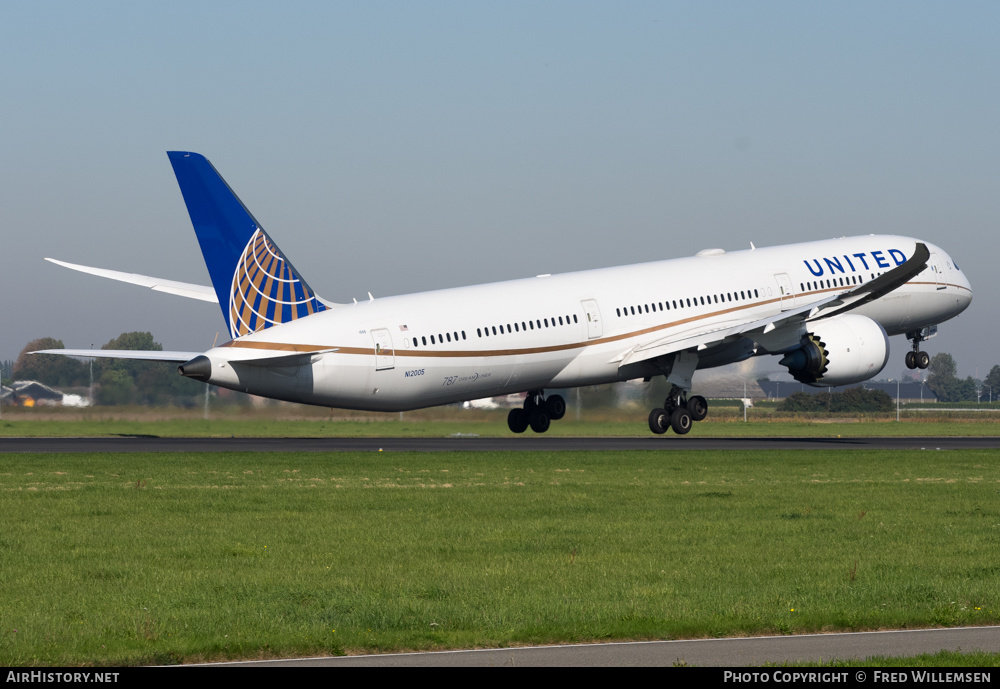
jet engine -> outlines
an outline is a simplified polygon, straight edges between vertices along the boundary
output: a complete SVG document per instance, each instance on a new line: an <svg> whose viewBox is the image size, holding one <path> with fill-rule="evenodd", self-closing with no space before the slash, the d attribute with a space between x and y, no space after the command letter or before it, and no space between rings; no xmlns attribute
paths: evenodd
<svg viewBox="0 0 1000 689"><path fill-rule="evenodd" d="M791 375L799 382L818 387L843 385L857 383L872 378L884 368L889 356L889 345L887 333L879 323L867 317L855 314L847 314L807 324L807 332L803 335L798 347L787 352L779 363L787 367Z"/></svg>

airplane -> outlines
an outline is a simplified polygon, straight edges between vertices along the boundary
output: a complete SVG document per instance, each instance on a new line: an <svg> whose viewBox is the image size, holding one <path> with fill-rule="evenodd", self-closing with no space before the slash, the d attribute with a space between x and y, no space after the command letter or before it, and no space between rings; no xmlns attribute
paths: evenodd
<svg viewBox="0 0 1000 689"><path fill-rule="evenodd" d="M174 362L182 376L259 396L328 407L373 411L402 411L515 393L527 393L522 407L510 410L507 421L510 431L543 433L566 413L566 401L552 390L664 376L671 387L663 405L652 409L647 420L653 434L685 434L709 413L705 397L692 394L694 372L767 355L777 356L796 381L815 387L855 384L876 376L889 361L889 336L904 334L912 344L904 359L907 368L927 368L931 359L919 346L972 303L972 287L952 257L932 243L901 236L869 235L734 251L707 248L695 256L395 296L336 304L316 294L207 159L194 152L167 152L210 273L211 287L45 259L72 269L220 305L231 340L205 351L44 350L40 353Z"/></svg>

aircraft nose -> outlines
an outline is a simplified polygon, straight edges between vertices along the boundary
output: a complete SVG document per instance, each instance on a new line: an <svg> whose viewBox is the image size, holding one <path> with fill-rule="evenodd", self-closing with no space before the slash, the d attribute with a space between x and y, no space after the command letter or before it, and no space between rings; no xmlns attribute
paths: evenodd
<svg viewBox="0 0 1000 689"><path fill-rule="evenodd" d="M973 293L971 284L964 273L960 270L956 270L955 281L957 288L957 299L960 306L960 310L963 310L969 306L973 298Z"/></svg>

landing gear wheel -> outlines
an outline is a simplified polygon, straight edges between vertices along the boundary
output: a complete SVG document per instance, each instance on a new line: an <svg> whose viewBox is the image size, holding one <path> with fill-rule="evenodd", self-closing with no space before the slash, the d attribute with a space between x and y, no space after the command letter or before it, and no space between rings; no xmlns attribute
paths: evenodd
<svg viewBox="0 0 1000 689"><path fill-rule="evenodd" d="M515 433L523 433L527 428L529 424L529 414L522 409L515 408L510 410L507 421L510 430Z"/></svg>
<svg viewBox="0 0 1000 689"><path fill-rule="evenodd" d="M670 417L664 409L657 408L652 410L649 416L649 429L655 434L664 434L670 427Z"/></svg>
<svg viewBox="0 0 1000 689"><path fill-rule="evenodd" d="M533 393L528 393L523 403L523 408L525 412L529 412L537 407L535 396Z"/></svg>
<svg viewBox="0 0 1000 689"><path fill-rule="evenodd" d="M683 407L679 407L672 414L670 422L672 429L679 435L687 434L691 430L692 424L692 419L691 415L687 409Z"/></svg>
<svg viewBox="0 0 1000 689"><path fill-rule="evenodd" d="M529 425L535 433L544 433L549 429L550 423L550 417L543 411L537 407L528 414Z"/></svg>
<svg viewBox="0 0 1000 689"><path fill-rule="evenodd" d="M546 398L544 406L545 411L551 420L555 421L561 419L565 415L566 409L566 403L563 397L559 395L553 395Z"/></svg>
<svg viewBox="0 0 1000 689"><path fill-rule="evenodd" d="M708 411L708 404L704 397L700 396L694 396L688 399L686 407L693 421L700 421L706 418Z"/></svg>
<svg viewBox="0 0 1000 689"><path fill-rule="evenodd" d="M913 351L909 351L905 356L905 364L907 368L912 370L917 368L916 357L917 359L917 353Z"/></svg>
<svg viewBox="0 0 1000 689"><path fill-rule="evenodd" d="M930 356L925 352L921 351L916 353L915 362L916 360L916 367L920 369L927 369L930 364Z"/></svg>

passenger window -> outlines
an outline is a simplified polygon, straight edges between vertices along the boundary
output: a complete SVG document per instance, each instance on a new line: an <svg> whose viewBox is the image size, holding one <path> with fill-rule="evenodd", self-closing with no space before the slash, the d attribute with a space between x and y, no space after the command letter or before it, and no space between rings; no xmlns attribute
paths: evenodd
<svg viewBox="0 0 1000 689"><path fill-rule="evenodd" d="M504 327L502 324L499 326L500 334L504 334Z"/></svg>
<svg viewBox="0 0 1000 689"><path fill-rule="evenodd" d="M463 331L461 331L462 339L464 342L466 339L466 333L463 329Z"/></svg>
<svg viewBox="0 0 1000 689"><path fill-rule="evenodd" d="M497 330L496 326L492 326L492 329L493 335L497 335Z"/></svg>
<svg viewBox="0 0 1000 689"><path fill-rule="evenodd" d="M561 327L563 324L563 320L561 316L559 318L558 316L559 324Z"/></svg>
<svg viewBox="0 0 1000 689"><path fill-rule="evenodd" d="M519 327L517 323L515 321L514 326L515 332L519 332Z"/></svg>
<svg viewBox="0 0 1000 689"><path fill-rule="evenodd" d="M421 337L422 343L425 347L427 344L427 338L425 337Z"/></svg>
<svg viewBox="0 0 1000 689"><path fill-rule="evenodd" d="M480 328L477 328L477 336L481 338L482 336L482 332Z"/></svg>
<svg viewBox="0 0 1000 689"><path fill-rule="evenodd" d="M449 342L451 342L451 335L450 333L446 333L448 343Z"/></svg>
<svg viewBox="0 0 1000 689"><path fill-rule="evenodd" d="M431 344L435 344L435 338L433 334L431 337Z"/></svg>
<svg viewBox="0 0 1000 689"><path fill-rule="evenodd" d="M621 312L620 308L616 308L616 312L619 318L620 316L621 318Z"/></svg>

